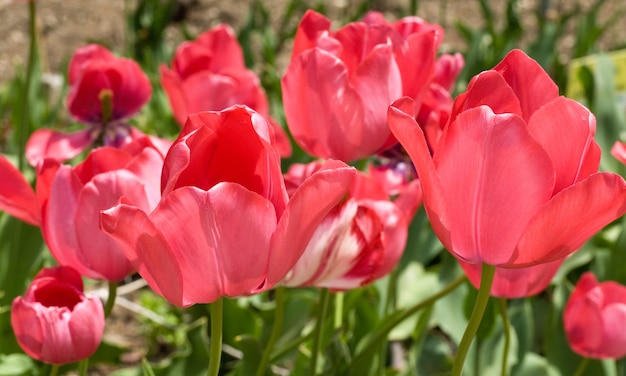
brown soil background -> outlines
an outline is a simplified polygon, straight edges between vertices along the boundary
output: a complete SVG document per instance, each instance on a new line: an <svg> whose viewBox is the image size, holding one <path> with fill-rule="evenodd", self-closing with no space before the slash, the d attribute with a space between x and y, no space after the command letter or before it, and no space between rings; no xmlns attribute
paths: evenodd
<svg viewBox="0 0 626 376"><path fill-rule="evenodd" d="M134 8L136 0L38 0L38 26L43 69L46 73L64 73L67 62L75 49L89 42L99 42L111 47L117 53L123 51L125 36L125 7ZM0 85L10 79L26 63L28 48L28 5L22 1L0 0ZM479 27L482 22L478 0L420 0L417 14L429 22L438 23L444 26L446 33L442 47L445 52L462 50L465 46L453 26L458 21ZM252 0L180 0L181 4L187 5L186 23L190 32L196 34L220 22L229 23L238 31L244 23ZM583 5L583 13L595 0L519 0L526 40L533 40L536 30L534 12L541 3L548 4L554 15L571 8L578 3ZM623 27L626 23L625 5L622 0L606 0L600 19L605 20L618 11L622 12L621 18L601 37L600 50L607 51L626 46L626 32ZM389 19L399 18L399 9L408 8L409 0L375 0L373 8L384 12ZM339 19L341 14L345 14L363 1L355 0L328 0L326 4L331 19ZM266 4L272 11L272 27L276 27L289 0L267 0ZM182 39L182 34L173 26L167 33L173 49ZM505 1L490 0L494 13L503 20ZM574 42L573 36L562 41L561 51L566 51ZM320 1L307 1L313 5ZM577 20L569 24L574 28Z"/></svg>

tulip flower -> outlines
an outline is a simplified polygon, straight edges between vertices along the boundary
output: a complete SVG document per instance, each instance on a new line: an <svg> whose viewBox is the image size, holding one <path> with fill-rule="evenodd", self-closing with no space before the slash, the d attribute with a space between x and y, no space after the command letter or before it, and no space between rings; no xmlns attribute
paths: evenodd
<svg viewBox="0 0 626 376"><path fill-rule="evenodd" d="M244 106L235 106L219 112L203 112L190 115L181 133L165 159L162 177L162 197L158 206L151 212L126 200L101 214L101 225L104 231L117 240L127 257L152 288L172 303L181 306L212 302L223 296L237 296L265 290L277 284L299 259L315 230L328 213L346 195L355 171L341 162L329 160L313 174L289 198L282 175L279 156L270 139L271 125L259 114Z"/></svg>
<svg viewBox="0 0 626 376"><path fill-rule="evenodd" d="M385 21L381 14L374 12L368 13L362 22L351 23L334 32L330 30L331 21L322 15L310 10L305 13L297 29L291 61L281 81L285 114L289 128L296 141L307 152L319 158L335 158L348 161L364 158L393 146L396 142L386 123L386 108L397 98L406 95L420 101L434 76L435 71L436 51L443 33L439 26L429 24L416 17L408 17L391 24Z"/></svg>
<svg viewBox="0 0 626 376"><path fill-rule="evenodd" d="M513 50L494 69L481 73L472 79L466 92L456 98L449 121L432 155L423 132L415 120L415 105L409 97L398 100L389 109L389 124L395 136L411 157L422 185L425 208L435 232L447 249L456 257L471 263L483 263L500 267L524 267L559 260L575 251L600 229L626 212L626 183L618 174L599 172L600 148L593 139L595 132L595 117L581 104L558 95L558 88L541 67L521 51Z"/></svg>
<svg viewBox="0 0 626 376"><path fill-rule="evenodd" d="M245 105L269 119L268 101L257 74L246 68L242 50L231 27L223 23L197 36L195 40L182 43L176 50L170 69L163 64L160 69L162 85L168 96L175 118L180 125L184 125L189 114L205 111L218 111L237 104ZM272 121L272 124L279 150L284 157L291 154L290 142L283 130L276 122Z"/></svg>
<svg viewBox="0 0 626 376"><path fill-rule="evenodd" d="M40 214L35 195L29 183L12 163L3 156L0 155L0 176L2 176L3 181L0 187L0 209L21 220L32 225L39 225L40 221Z"/></svg>
<svg viewBox="0 0 626 376"><path fill-rule="evenodd" d="M41 227L44 238L52 254L59 264L71 266L82 275L90 278L118 282L134 270L131 264L115 241L102 232L99 227L99 212L118 204L121 197L132 201L147 212L157 206L160 196L160 175L163 164L163 156L146 136L120 148L105 147L94 149L83 162L73 167L48 159L42 164L37 180L37 198L41 208L42 218Z"/></svg>
<svg viewBox="0 0 626 376"><path fill-rule="evenodd" d="M86 129L71 133L65 133L44 129L34 132L27 144L26 157L31 165L36 166L45 158L52 158L60 162L73 158L99 139L107 146L119 147L142 135L131 128L124 120L138 112L148 100L152 91L149 80L138 64L130 59L116 57L103 46L92 44L78 49L72 57L69 66L68 78L70 89L67 99L68 108L73 117L86 125Z"/></svg>
<svg viewBox="0 0 626 376"><path fill-rule="evenodd" d="M572 349L581 356L599 359L611 358L615 359L626 356L626 333L621 329L626 319L626 287L615 282L610 281L599 283L592 273L588 272L581 276L570 297L564 309L563 318L566 336Z"/></svg>
<svg viewBox="0 0 626 376"><path fill-rule="evenodd" d="M522 268L497 268L495 274L492 286L490 291L490 295L495 297L513 299L528 297L538 294L546 289L552 280L554 276L565 259L560 259L555 261ZM480 285L482 266L481 264L473 264L458 260L462 268L470 281L475 288L479 289Z"/></svg>
<svg viewBox="0 0 626 376"><path fill-rule="evenodd" d="M283 279L282 284L289 286L309 286L326 287L335 290L353 289L367 284L389 273L398 262L404 250L410 219L405 217L403 211L390 201L382 186L374 179L362 173L357 173L347 198L332 209L316 229L303 254L296 264ZM308 177L321 167L321 162L313 162L307 165L293 164L285 176L288 191L295 189Z"/></svg>
<svg viewBox="0 0 626 376"><path fill-rule="evenodd" d="M100 344L103 334L105 321L102 303L98 297L84 295L83 290L83 282L78 272L66 266L42 269L36 276L23 297L16 297L13 301L11 311L11 323L19 345L29 356L42 362L59 365L79 361L92 355Z"/></svg>

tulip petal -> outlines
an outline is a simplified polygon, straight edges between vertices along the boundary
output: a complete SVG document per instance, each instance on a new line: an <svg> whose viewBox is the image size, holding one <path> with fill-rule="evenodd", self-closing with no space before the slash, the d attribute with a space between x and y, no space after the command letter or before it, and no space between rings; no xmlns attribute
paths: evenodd
<svg viewBox="0 0 626 376"><path fill-rule="evenodd" d="M600 160L600 148L593 139L595 132L595 118L587 109L577 102L563 97L558 97L536 111L532 116L528 124L529 131L548 153L555 167L557 180L554 189L555 193L586 178L593 173L598 171ZM556 126L546 126L546 124L567 124L567 143L563 139L563 128Z"/></svg>
<svg viewBox="0 0 626 376"><path fill-rule="evenodd" d="M109 210L102 214L102 224L106 232L124 243L123 250L139 266L139 273L158 287L166 299L179 306L186 306L197 303L209 303L223 296L238 296L254 290L263 283L271 235L277 225L273 207L264 198L234 183L220 183L206 193L194 187L183 187L166 196L148 219L141 211L124 205L118 206L119 214ZM134 230L130 224L139 219ZM243 228L247 236L241 236Z"/></svg>
<svg viewBox="0 0 626 376"><path fill-rule="evenodd" d="M501 74L509 85L513 90L521 105L522 112L522 116L527 123L531 116L542 106L558 96L558 87L542 67L534 60L520 50L515 49L509 52L505 58L497 65L493 69Z"/></svg>
<svg viewBox="0 0 626 376"><path fill-rule="evenodd" d="M303 253L317 227L328 213L347 193L354 176L355 170L341 162L333 160L328 160L313 174L301 184L292 196L286 209L281 216L271 242L271 250L267 267L267 280L262 289L270 288L280 281L295 264Z"/></svg>
<svg viewBox="0 0 626 376"><path fill-rule="evenodd" d="M60 166L57 171L50 187L50 194L42 221L42 233L52 254L60 265L72 265L81 275L96 279L102 278L99 274L89 269L80 251L76 231L75 217L67 214L76 212L78 203L77 201L79 193L83 186L69 166Z"/></svg>
<svg viewBox="0 0 626 376"><path fill-rule="evenodd" d="M520 240L516 250L506 265L521 266L547 262L562 258L575 251L587 240L609 223L623 215L626 211L626 183L621 176L610 173L595 173L583 181L563 190L553 197L532 219Z"/></svg>
<svg viewBox="0 0 626 376"><path fill-rule="evenodd" d="M292 59L293 59L308 49L315 47L317 39L321 33L330 29L331 21L323 15L310 9L304 14L297 29L293 44Z"/></svg>
<svg viewBox="0 0 626 376"><path fill-rule="evenodd" d="M451 249L449 222L443 187L437 172L423 132L414 119L415 113L414 101L407 96L393 103L388 109L388 121L391 131L409 155L416 169L421 185L423 193L424 205L434 231L447 249Z"/></svg>
<svg viewBox="0 0 626 376"><path fill-rule="evenodd" d="M36 166L46 158L51 158L59 162L64 162L78 155L90 146L98 136L98 132L93 129L90 128L72 133L65 133L57 132L47 129L40 129L34 132L30 137L26 146L26 158L31 166Z"/></svg>
<svg viewBox="0 0 626 376"><path fill-rule="evenodd" d="M143 182L131 173L125 170L119 170L112 172L98 174L82 188L77 199L77 209L75 213L75 231L79 247L82 251L82 257L89 268L95 271L108 281L121 281L134 269L116 242L100 230L99 212L116 205L121 197L126 197L137 206L146 211L150 208L147 199L147 194Z"/></svg>
<svg viewBox="0 0 626 376"><path fill-rule="evenodd" d="M486 105L464 111L451 123L438 147L438 153L434 159L449 209L449 224L451 231L452 249L459 257L467 261L498 265L508 262L521 235L532 217L551 197L554 185L554 171L548 155L528 133L526 124L519 116L510 114L497 115Z"/></svg>
<svg viewBox="0 0 626 376"><path fill-rule="evenodd" d="M347 161L363 158L380 148L386 140L376 140L363 130L364 105L359 94L349 83L348 71L340 59L325 51L315 48L304 52L292 61L281 81L286 120L293 137L304 150L313 155L322 158L335 158Z"/></svg>
<svg viewBox="0 0 626 376"><path fill-rule="evenodd" d="M2 184L0 184L0 209L21 220L32 225L38 226L40 223L40 213L35 194L32 188L17 168L4 157L0 155L0 176L2 176Z"/></svg>

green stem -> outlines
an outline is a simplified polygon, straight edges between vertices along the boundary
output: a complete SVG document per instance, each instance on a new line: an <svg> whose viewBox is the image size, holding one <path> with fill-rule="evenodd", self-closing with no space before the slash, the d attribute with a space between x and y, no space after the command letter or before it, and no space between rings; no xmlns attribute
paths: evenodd
<svg viewBox="0 0 626 376"><path fill-rule="evenodd" d="M590 358L586 357L584 357L576 370L574 374L574 376L582 376L584 373L589 363Z"/></svg>
<svg viewBox="0 0 626 376"><path fill-rule="evenodd" d="M79 376L86 376L87 374L88 366L89 362L89 358L85 358L79 362Z"/></svg>
<svg viewBox="0 0 626 376"><path fill-rule="evenodd" d="M352 363L359 363L363 357L369 356L374 351L374 347L386 338L389 332L403 321L420 310L431 305L438 300L451 292L467 280L465 275L461 275L439 292L422 301L400 313L393 314L393 315L382 320L384 323L382 327L377 330L377 334L370 338L367 343L359 353L353 358Z"/></svg>
<svg viewBox="0 0 626 376"><path fill-rule="evenodd" d="M313 341L313 345L311 357L310 368L309 374L312 376L315 376L319 357L319 354L321 351L322 340L325 323L326 315L328 308L330 297L330 293L327 288L323 288L320 293L320 306L318 310L318 314L317 319Z"/></svg>
<svg viewBox="0 0 626 376"><path fill-rule="evenodd" d="M51 372L50 371L50 376L57 376L59 372L60 366L58 365L52 365Z"/></svg>
<svg viewBox="0 0 626 376"><path fill-rule="evenodd" d="M490 292L493 281L495 275L496 267L491 265L483 264L482 269L480 285L474 308L458 349L458 351L453 364L451 375L454 376L461 376L465 360L470 346L477 331L481 321L490 296Z"/></svg>
<svg viewBox="0 0 626 376"><path fill-rule="evenodd" d="M23 172L24 165L26 140L29 128L30 104L30 91L37 50L36 14L36 1L31 1L28 3L29 7L29 28L30 38L29 53L27 65L26 76L24 87L22 102L22 119L18 135L18 168Z"/></svg>
<svg viewBox="0 0 626 376"><path fill-rule="evenodd" d="M389 313L395 311L393 308L395 304L397 280L398 276L397 267L389 275L387 281L387 285L386 294L382 317L386 317ZM379 374L385 374L384 369L386 364L387 358L387 341L381 341L378 366L379 364Z"/></svg>
<svg viewBox="0 0 626 376"><path fill-rule="evenodd" d="M277 287L275 290L275 311L273 328L265 348L258 368L256 374L257 376L261 376L265 375L273 348L282 330L282 327L284 315L284 303L285 287Z"/></svg>
<svg viewBox="0 0 626 376"><path fill-rule="evenodd" d="M502 364L501 375L506 376L507 372L508 355L510 344L510 322L508 318L507 305L507 300L503 298L498 299L499 303L499 309L502 319L504 336L505 340L503 353L502 358Z"/></svg>
<svg viewBox="0 0 626 376"><path fill-rule="evenodd" d="M343 326L343 317L344 297L344 293L342 292L338 292L334 294L335 296L334 322L334 326L333 326L335 330L340 330Z"/></svg>
<svg viewBox="0 0 626 376"><path fill-rule="evenodd" d="M117 289L118 285L117 282L109 282L109 288L107 300L104 309L105 318L109 317L115 304L116 297L117 293Z"/></svg>
<svg viewBox="0 0 626 376"><path fill-rule="evenodd" d="M218 376L220 368L222 348L223 324L223 298L220 299L210 304L210 324L211 328L210 347L210 355L208 376Z"/></svg>

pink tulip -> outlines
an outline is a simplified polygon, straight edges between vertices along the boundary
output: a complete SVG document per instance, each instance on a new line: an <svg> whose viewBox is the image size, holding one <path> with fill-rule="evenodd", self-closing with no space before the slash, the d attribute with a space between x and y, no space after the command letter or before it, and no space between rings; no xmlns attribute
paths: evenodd
<svg viewBox="0 0 626 376"><path fill-rule="evenodd" d="M611 154L619 161L623 164L626 164L626 144L622 142L618 141L616 141L613 146L611 150Z"/></svg>
<svg viewBox="0 0 626 376"><path fill-rule="evenodd" d="M558 260L528 267L511 269L507 268L497 268L490 292L491 296L503 298L514 299L528 297L538 294L546 289L552 280L554 276L565 259ZM474 287L479 290L482 270L482 264L472 264L458 260L465 273Z"/></svg>
<svg viewBox="0 0 626 376"><path fill-rule="evenodd" d="M225 24L221 24L199 35L195 40L182 43L177 49L171 64L173 68L169 69L164 65L161 66L161 83L168 96L175 117L180 126L184 125L189 114L205 111L218 111L237 104L246 105L269 119L269 110L267 97L256 74L245 66L243 52L231 27ZM285 132L273 121L272 126L277 144L282 156L291 155L291 146Z"/></svg>
<svg viewBox="0 0 626 376"><path fill-rule="evenodd" d="M130 143L119 149L108 147L94 149L83 162L73 167L48 159L41 166L37 181L37 198L41 207L42 219L41 229L45 240L54 258L62 265L72 266L82 275L90 278L111 281L119 281L135 270L115 241L102 232L99 227L99 212L118 204L121 197L148 212L156 206L160 197L160 175L163 164L163 156L147 137Z"/></svg>
<svg viewBox="0 0 626 376"><path fill-rule="evenodd" d="M24 297L17 297L13 300L11 312L11 323L18 343L29 356L42 362L61 365L78 361L89 357L96 351L102 339L105 322L104 313L101 301L96 296L86 296L83 292L83 283L79 274L70 267L61 266L42 269L36 276L28 288Z"/></svg>
<svg viewBox="0 0 626 376"><path fill-rule="evenodd" d="M614 173L598 173L600 149L594 140L595 118L585 107L574 101L558 96L558 88L538 64L519 50L513 50L494 69L481 73L472 79L466 92L458 96L454 103L452 114L432 156L423 132L415 121L415 106L408 97L398 101L389 109L389 124L394 134L410 155L421 181L424 197L424 205L435 232L449 251L462 260L504 267L522 267L555 261L572 253L599 230L626 212L626 182Z"/></svg>
<svg viewBox="0 0 626 376"><path fill-rule="evenodd" d="M621 329L626 319L626 287L611 281L599 283L592 273L587 272L581 276L565 307L563 318L566 336L572 349L581 356L599 359L611 358L615 359L626 356L626 333Z"/></svg>
<svg viewBox="0 0 626 376"><path fill-rule="evenodd" d="M67 103L70 113L78 120L86 124L88 128L72 133L65 133L44 129L34 132L27 144L26 157L31 165L36 166L45 158L52 158L60 162L73 158L100 138L106 146L119 147L133 140L134 130L123 120L137 113L148 100L152 91L149 80L138 64L130 59L116 57L103 46L92 44L77 49L70 62L68 76L70 88Z"/></svg>
<svg viewBox="0 0 626 376"><path fill-rule="evenodd" d="M403 211L390 201L382 186L372 178L362 173L357 173L350 190L347 199L336 205L326 216L317 228L300 259L283 280L282 284L289 286L310 286L325 287L337 290L353 289L367 284L389 273L400 259L406 243L409 219L405 217ZM321 167L321 162L314 162L307 165L293 164L285 176L288 189L294 189Z"/></svg>
<svg viewBox="0 0 626 376"><path fill-rule="evenodd" d="M286 119L290 130L296 141L307 152L319 158L335 158L348 161L364 158L388 148L396 143L386 123L386 108L397 98L406 95L420 101L434 76L436 52L443 33L439 26L428 24L416 17L406 17L395 23L387 23L380 13L371 12L360 22L351 23L334 32L330 31L331 21L322 15L310 10L302 18L297 30L291 62L282 80L283 98Z"/></svg>
<svg viewBox="0 0 626 376"><path fill-rule="evenodd" d="M347 192L355 170L338 161L328 161L289 197L282 176L279 156L270 141L271 127L263 117L245 106L236 106L219 112L203 112L190 115L179 137L175 142L165 160L162 177L162 198L156 209L151 212L135 205L124 203L102 213L101 220L102 229L118 241L122 249L138 271L155 291L174 304L181 306L211 302L223 296L236 296L253 293L270 288L280 281L298 260L318 225Z"/></svg>

